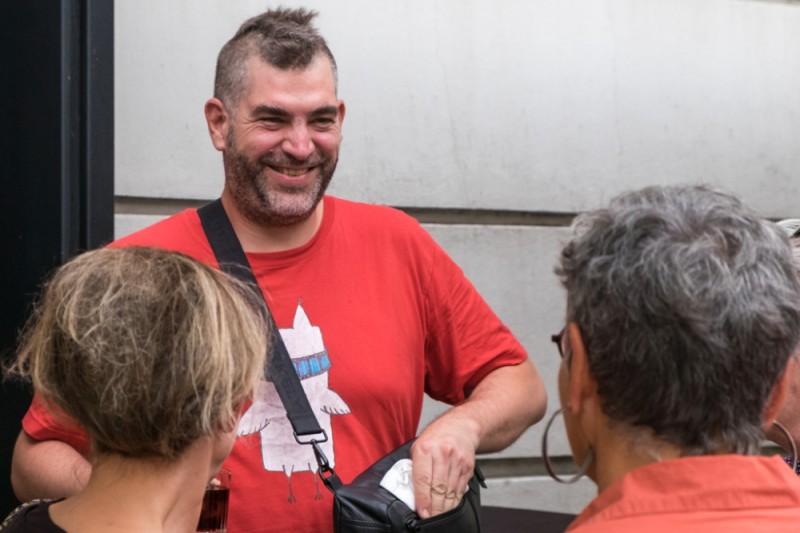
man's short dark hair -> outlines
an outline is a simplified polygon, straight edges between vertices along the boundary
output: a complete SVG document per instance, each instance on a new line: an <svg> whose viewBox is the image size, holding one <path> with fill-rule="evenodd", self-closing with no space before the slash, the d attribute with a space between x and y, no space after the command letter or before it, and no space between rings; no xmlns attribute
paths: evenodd
<svg viewBox="0 0 800 533"><path fill-rule="evenodd" d="M325 40L311 23L318 13L302 8L291 9L285 8L278 8L269 10L244 22L236 33L223 47L218 55L215 79L214 96L221 100L230 110L235 106L243 88L243 82L247 72L247 62L253 56L259 57L267 63L283 70L300 69L308 67L322 52L330 61L335 84L337 76L337 68L335 60Z"/></svg>

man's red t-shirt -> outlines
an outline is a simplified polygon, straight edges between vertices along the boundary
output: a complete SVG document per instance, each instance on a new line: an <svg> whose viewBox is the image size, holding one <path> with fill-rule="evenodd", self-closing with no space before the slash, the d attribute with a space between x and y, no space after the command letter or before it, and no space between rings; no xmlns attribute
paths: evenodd
<svg viewBox="0 0 800 533"><path fill-rule="evenodd" d="M355 203L325 196L322 225L311 241L299 248L279 253L248 253L248 257L320 423L330 436L324 450L342 480L347 482L379 458L414 437L419 423L424 393L449 404L459 404L484 376L500 366L519 364L527 354L453 262L413 218L390 208ZM239 425L240 435L225 466L233 472L228 526L231 533L265 531L319 532L332 530L332 498L315 474L317 467L310 447L297 445L273 385L263 381ZM216 262L195 210L191 208L112 244L116 246L146 245L181 251L215 267ZM24 430L36 440L62 439L85 453L88 447L86 437L57 423L39 402L34 402L23 422Z"/></svg>

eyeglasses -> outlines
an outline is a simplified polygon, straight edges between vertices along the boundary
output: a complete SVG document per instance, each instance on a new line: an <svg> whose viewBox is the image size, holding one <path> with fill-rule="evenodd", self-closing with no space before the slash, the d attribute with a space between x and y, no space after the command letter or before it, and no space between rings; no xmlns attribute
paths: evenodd
<svg viewBox="0 0 800 533"><path fill-rule="evenodd" d="M564 343L566 331L566 326L558 333L551 336L551 341L557 345L560 357L563 359L565 355L565 351Z"/></svg>
<svg viewBox="0 0 800 533"><path fill-rule="evenodd" d="M778 221L777 224L784 229L791 238L795 238L800 237L800 218L795 218L793 219L786 219Z"/></svg>

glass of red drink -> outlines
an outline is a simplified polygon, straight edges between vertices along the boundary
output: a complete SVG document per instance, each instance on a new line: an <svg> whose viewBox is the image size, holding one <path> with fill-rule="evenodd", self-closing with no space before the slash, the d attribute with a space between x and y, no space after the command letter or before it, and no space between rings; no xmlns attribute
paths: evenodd
<svg viewBox="0 0 800 533"><path fill-rule="evenodd" d="M231 473L225 469L221 469L213 479L206 486L201 512L197 528L197 533L227 533L227 520Z"/></svg>

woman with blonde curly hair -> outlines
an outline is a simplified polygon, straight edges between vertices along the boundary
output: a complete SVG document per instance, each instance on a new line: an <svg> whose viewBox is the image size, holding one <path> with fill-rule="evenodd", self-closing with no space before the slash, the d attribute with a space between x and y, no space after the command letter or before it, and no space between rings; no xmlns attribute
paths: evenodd
<svg viewBox="0 0 800 533"><path fill-rule="evenodd" d="M30 379L38 396L58 415L86 430L92 467L89 482L81 492L67 499L29 503L14 512L1 529L5 532L33 531L102 531L195 532L206 483L214 476L233 445L237 421L258 380L266 352L267 330L254 293L241 283L182 254L150 248L107 248L82 254L59 269L48 283L24 332L18 358L8 373Z"/></svg>

